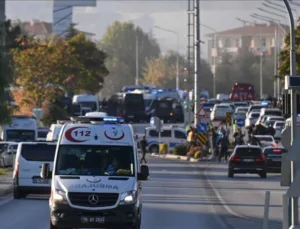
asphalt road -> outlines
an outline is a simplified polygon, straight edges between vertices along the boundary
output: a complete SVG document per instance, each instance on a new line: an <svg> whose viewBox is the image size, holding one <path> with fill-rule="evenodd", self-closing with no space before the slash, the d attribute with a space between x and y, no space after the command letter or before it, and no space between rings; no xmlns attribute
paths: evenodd
<svg viewBox="0 0 300 229"><path fill-rule="evenodd" d="M246 220L248 224L252 224L254 228L262 228L261 220L262 220L264 213L265 191L271 191L269 219L269 228L276 229L282 228L282 194L286 193L286 188L280 187L280 174L276 174L268 173L267 179L261 179L258 175L236 174L234 178L227 178L227 165L224 161L223 163L215 163L210 166L206 173L210 183L221 202L225 203L226 210L232 214L232 218L228 218L228 222L236 228L241 228Z"/></svg>
<svg viewBox="0 0 300 229"><path fill-rule="evenodd" d="M149 158L150 174L151 172L150 180L144 182L142 199L143 203L142 225L142 229L181 229L185 228L194 229L245 229L262 228L264 194L266 190L271 190L270 228L274 229L281 228L282 209L281 206L281 196L284 190L279 185L279 175L271 175L266 179L262 179L257 176L243 175L238 175L232 179L227 178L226 163L214 163L209 166L209 162L191 163L184 161L171 160L155 158ZM7 196L0 199L0 222L1 228L10 229L49 229L49 218L48 201L47 197L32 198L23 200L12 200L11 196Z"/></svg>

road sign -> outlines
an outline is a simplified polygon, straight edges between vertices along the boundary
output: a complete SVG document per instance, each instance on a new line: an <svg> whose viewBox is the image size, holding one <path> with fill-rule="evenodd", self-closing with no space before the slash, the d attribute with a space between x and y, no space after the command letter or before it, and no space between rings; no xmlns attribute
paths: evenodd
<svg viewBox="0 0 300 229"><path fill-rule="evenodd" d="M226 121L227 125L230 125L231 127L232 123L232 119L231 114L232 113L228 112L226 114Z"/></svg>
<svg viewBox="0 0 300 229"><path fill-rule="evenodd" d="M207 133L208 125L207 123L199 123L197 126L197 132L200 133Z"/></svg>
<svg viewBox="0 0 300 229"><path fill-rule="evenodd" d="M201 107L198 113L198 116L201 118L209 118L206 112L203 107Z"/></svg>
<svg viewBox="0 0 300 229"><path fill-rule="evenodd" d="M235 120L237 121L237 126L241 128L245 126L245 119L239 119Z"/></svg>
<svg viewBox="0 0 300 229"><path fill-rule="evenodd" d="M197 140L200 145L206 145L207 139L207 137L205 133L198 133L197 136Z"/></svg>

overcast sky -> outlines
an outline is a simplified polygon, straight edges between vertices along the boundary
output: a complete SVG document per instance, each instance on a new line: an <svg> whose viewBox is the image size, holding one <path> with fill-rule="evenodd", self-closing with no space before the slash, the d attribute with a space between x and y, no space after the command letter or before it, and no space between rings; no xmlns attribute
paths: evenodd
<svg viewBox="0 0 300 229"><path fill-rule="evenodd" d="M89 7L75 8L73 21L79 24L78 27L81 30L95 33L97 40L101 38L107 26L116 20L126 21L131 20L147 31L152 30L164 50L176 48L176 36L153 28L155 25L176 31L180 37L180 51L186 54L187 38L186 40L187 28L187 16L186 12L187 6L187 1L142 1L136 0L134 1L97 1L97 7ZM218 31L225 30L236 27L242 26L242 23L237 20L236 17L246 20L253 21L249 14L256 13L280 19L280 17L261 12L257 8L262 7L262 1L225 1L206 0L201 2L201 23L202 23ZM26 1L6 0L6 13L8 18L13 19L27 20L36 19L52 22L52 1ZM202 40L206 41L204 35L213 32L201 26L201 34ZM202 46L202 57L206 58L207 49L205 45ZM282 4L278 0L276 4ZM287 21L283 19L283 24Z"/></svg>

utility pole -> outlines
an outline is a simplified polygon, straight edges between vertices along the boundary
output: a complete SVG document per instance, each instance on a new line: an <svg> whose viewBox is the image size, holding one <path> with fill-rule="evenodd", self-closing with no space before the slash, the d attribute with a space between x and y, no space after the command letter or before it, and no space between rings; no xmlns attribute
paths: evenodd
<svg viewBox="0 0 300 229"><path fill-rule="evenodd" d="M139 85L139 44L138 37L136 34L136 75L135 84L138 85Z"/></svg>
<svg viewBox="0 0 300 229"><path fill-rule="evenodd" d="M288 0L283 0L285 6L288 14L289 15L290 27L290 75L292 76L296 76L296 61L295 38L295 24L291 7L290 6ZM295 144L296 137L297 133L297 115L296 90L291 89L293 90L290 90L291 98L291 145ZM298 197L294 197L289 200L289 217L291 229L297 227L298 221ZM296 174L297 171L295 167L296 163L293 161L291 161L291 184L292 184L295 178Z"/></svg>
<svg viewBox="0 0 300 229"><path fill-rule="evenodd" d="M188 7L187 11L188 19L188 36L187 34L188 42L187 51L188 69L187 67L188 75L188 79L190 79L193 73L192 66L193 64L194 66L194 45L193 47L194 39L194 15L190 12L193 10L194 6L194 0L188 0ZM191 115L190 102L189 93L187 102L188 106L188 124L191 124ZM190 88L185 88L188 89Z"/></svg>
<svg viewBox="0 0 300 229"><path fill-rule="evenodd" d="M200 0L194 0L194 33L195 31L194 40L194 122L195 126L197 125L199 121L198 114L198 102L199 104L198 97L198 85L200 78Z"/></svg>

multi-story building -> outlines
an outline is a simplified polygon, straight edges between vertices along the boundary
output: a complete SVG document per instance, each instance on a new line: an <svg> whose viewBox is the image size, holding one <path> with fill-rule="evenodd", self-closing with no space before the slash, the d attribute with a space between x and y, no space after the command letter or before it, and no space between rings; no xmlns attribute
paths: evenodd
<svg viewBox="0 0 300 229"><path fill-rule="evenodd" d="M53 29L52 23L36 20L27 21L23 22L19 20L15 20L17 21L13 21L12 23L20 26L22 34L27 36L30 37L34 37L34 38L43 40L48 38L54 33L52 29ZM93 40L93 38L95 35L96 34L85 32L83 32L88 39ZM80 32L82 31L77 31Z"/></svg>
<svg viewBox="0 0 300 229"><path fill-rule="evenodd" d="M284 39L289 27L285 25L280 25L276 23L254 24L256 23L224 31L214 33L206 35L208 39L208 61L211 66L213 72L215 72L216 66L221 62L221 58L224 53L229 53L234 56L241 54L246 50L250 51L255 55L274 55L275 47L277 51L277 54L284 45ZM275 38L279 38L276 46Z"/></svg>
<svg viewBox="0 0 300 229"><path fill-rule="evenodd" d="M64 37L67 34L68 30L73 23L73 8L76 7L94 7L97 5L96 0L70 0L66 1L58 0L53 0L53 13L52 18L53 16L53 21L52 28L53 34Z"/></svg>

